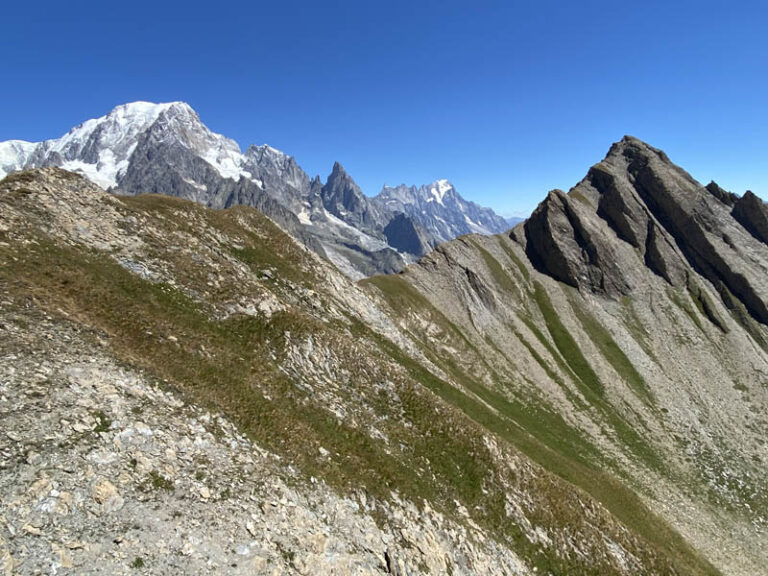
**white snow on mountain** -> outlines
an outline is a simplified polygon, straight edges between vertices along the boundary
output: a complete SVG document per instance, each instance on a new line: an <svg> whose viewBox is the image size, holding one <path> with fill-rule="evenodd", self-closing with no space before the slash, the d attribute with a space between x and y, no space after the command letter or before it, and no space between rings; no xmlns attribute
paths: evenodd
<svg viewBox="0 0 768 576"><path fill-rule="evenodd" d="M9 140L11 141L0 142L0 179L5 177L9 173L20 168L24 164L26 160L33 152L37 144L20 140Z"/></svg>
<svg viewBox="0 0 768 576"><path fill-rule="evenodd" d="M237 180L243 175L261 186L262 182L242 167L246 159L235 141L213 132L203 125L195 111L185 102L154 103L146 102L133 102L118 106L105 116L85 121L61 137L37 143L14 140L0 143L0 178L13 171L47 165L54 165L80 173L104 189L117 186L128 165L140 137L155 125L169 138L195 151L197 155L213 166L223 177ZM267 147L274 156L286 156L277 150Z"/></svg>
<svg viewBox="0 0 768 576"><path fill-rule="evenodd" d="M108 115L87 121L71 130L60 139L44 141L40 146L43 159L52 159L55 164L59 155L63 161L60 167L81 173L97 184L105 188L116 186L119 178L127 168L129 159L136 146L139 135L149 128L163 112L180 103L153 104L146 102L135 102L116 107Z"/></svg>
<svg viewBox="0 0 768 576"><path fill-rule="evenodd" d="M440 204L444 206L443 200L447 192L453 189L452 184L448 180L442 179L435 182L430 185L429 190L432 195L436 201ZM426 201L431 201L431 198Z"/></svg>

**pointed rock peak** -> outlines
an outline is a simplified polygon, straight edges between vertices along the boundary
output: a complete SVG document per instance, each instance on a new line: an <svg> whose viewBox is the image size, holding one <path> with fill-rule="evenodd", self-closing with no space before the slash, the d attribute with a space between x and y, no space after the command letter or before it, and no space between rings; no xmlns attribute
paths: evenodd
<svg viewBox="0 0 768 576"><path fill-rule="evenodd" d="M310 195L320 194L322 190L323 186L323 182L320 176L316 175L310 182L309 187L309 191Z"/></svg>
<svg viewBox="0 0 768 576"><path fill-rule="evenodd" d="M343 166L338 161L334 163L332 171L327 180L326 187L335 189L342 188L348 188L357 193L362 195L362 192L349 174L345 170Z"/></svg>
<svg viewBox="0 0 768 576"><path fill-rule="evenodd" d="M606 160L620 156L630 159L642 157L646 158L655 156L667 163L672 163L663 151L652 146L640 139L630 135L626 135L618 142L613 144L606 156Z"/></svg>
<svg viewBox="0 0 768 576"><path fill-rule="evenodd" d="M547 198L540 205L553 201L558 202L562 202L566 200L566 194L563 190L559 189L553 189L548 192Z"/></svg>
<svg viewBox="0 0 768 576"><path fill-rule="evenodd" d="M735 202L733 206L732 213L735 219L755 237L763 243L768 244L768 206L757 196L748 189L744 195Z"/></svg>
<svg viewBox="0 0 768 576"><path fill-rule="evenodd" d="M704 187L709 192L716 198L728 206L733 206L739 199L737 195L727 191L720 187L715 181L712 181Z"/></svg>

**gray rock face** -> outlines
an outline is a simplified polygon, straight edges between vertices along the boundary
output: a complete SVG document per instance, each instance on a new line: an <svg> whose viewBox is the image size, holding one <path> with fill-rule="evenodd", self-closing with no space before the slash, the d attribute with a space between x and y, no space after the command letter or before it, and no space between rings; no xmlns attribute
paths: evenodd
<svg viewBox="0 0 768 576"><path fill-rule="evenodd" d="M340 163L336 162L330 175L321 191L321 198L326 209L332 214L352 226L369 233L380 234L380 230L386 225L389 215L368 199L354 181L343 168Z"/></svg>
<svg viewBox="0 0 768 576"><path fill-rule="evenodd" d="M399 251L412 254L419 255L426 254L430 249L429 239L424 232L422 228L415 223L410 217L402 213L397 213L384 228L384 233L387 238L388 243Z"/></svg>
<svg viewBox="0 0 768 576"><path fill-rule="evenodd" d="M722 189L716 182L712 181L704 187L718 199L725 204L729 206L733 206L739 199L737 195Z"/></svg>
<svg viewBox="0 0 768 576"><path fill-rule="evenodd" d="M468 233L492 234L503 232L511 227L509 223L490 209L482 207L473 202L469 202L460 196L452 184L446 180L440 180L420 187L402 185L395 187L385 187L374 199L378 204L392 211L405 213L419 223L436 242L444 242Z"/></svg>
<svg viewBox="0 0 768 576"><path fill-rule="evenodd" d="M115 191L119 194L132 195L151 193L178 197L218 209L239 205L251 206L260 210L284 229L320 255L324 255L321 245L299 220L294 213L252 180L242 175L237 179L223 178L213 165L202 158L199 151L206 146L206 129L193 117L180 118L163 114L138 140L127 169Z"/></svg>
<svg viewBox="0 0 768 576"><path fill-rule="evenodd" d="M553 190L526 222L525 229L528 257L538 268L564 283L577 287L585 287L593 291L617 296L629 292L629 286L616 266L616 256L604 232L590 220L578 203L560 190Z"/></svg>
<svg viewBox="0 0 768 576"><path fill-rule="evenodd" d="M312 183L307 175L301 168L293 157L286 154L267 145L250 146L245 153L243 166L245 170L251 174L253 179L260 181L265 191L283 205L287 207L296 214L300 213L310 194Z"/></svg>
<svg viewBox="0 0 768 576"><path fill-rule="evenodd" d="M750 191L747 191L744 195L734 203L732 213L735 219L757 239L764 243L768 244L768 209L763 201Z"/></svg>
<svg viewBox="0 0 768 576"><path fill-rule="evenodd" d="M704 188L682 169L672 164L664 153L634 138L626 137L612 147L604 161L591 168L586 178L567 194L555 190L539 206L524 227L527 255L538 269L561 281L579 288L616 297L631 293L642 277L642 267L633 260L620 256L627 244L639 253L645 266L674 286L685 286L690 275L697 272L714 285L727 305L734 309L742 306L759 322L768 324L768 259L759 246L768 231L765 207L753 194L737 200L714 184Z"/></svg>

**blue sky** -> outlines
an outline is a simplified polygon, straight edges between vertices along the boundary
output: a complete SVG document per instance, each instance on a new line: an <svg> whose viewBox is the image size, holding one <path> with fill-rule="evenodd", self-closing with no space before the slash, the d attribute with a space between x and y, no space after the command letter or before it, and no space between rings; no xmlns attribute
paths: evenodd
<svg viewBox="0 0 768 576"><path fill-rule="evenodd" d="M506 214L529 212L552 187L568 189L626 133L660 147L704 184L711 179L740 194L748 187L765 198L768 192L768 10L756 2L637 2L473 1L300 1L179 3L141 0L122 3L71 1L5 3L0 38L0 140L15 138L33 140L58 137L74 125L130 100L187 100L211 129L235 138L241 146L266 142L295 156L307 172L325 177L338 159L368 194L376 194L383 184L424 183L440 178L450 178L464 196Z"/></svg>

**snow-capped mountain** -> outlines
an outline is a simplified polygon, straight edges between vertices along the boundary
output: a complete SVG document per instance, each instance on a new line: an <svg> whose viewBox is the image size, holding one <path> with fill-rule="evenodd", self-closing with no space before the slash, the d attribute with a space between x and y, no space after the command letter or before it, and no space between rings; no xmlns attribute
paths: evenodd
<svg viewBox="0 0 768 576"><path fill-rule="evenodd" d="M239 205L253 205L310 248L326 256L353 279L380 272L394 272L431 249L438 242L469 232L492 233L504 229L492 211L463 200L444 179L422 189L387 188L376 198L367 197L337 162L324 185L319 177L310 179L293 157L267 145L251 146L243 153L235 141L209 130L190 106L183 102L160 103L134 102L116 107L107 115L84 122L61 137L37 143L14 140L0 143L0 178L13 171L54 165L82 174L99 186L119 194L157 193L180 197L219 209Z"/></svg>
<svg viewBox="0 0 768 576"><path fill-rule="evenodd" d="M235 142L206 130L196 130L201 125L195 112L184 102L156 104L145 102L135 102L116 107L108 115L87 121L73 128L62 137L38 143L15 141L0 143L0 169L5 173L21 169L51 165L81 173L104 188L115 187L125 174L140 137L156 123L177 123L177 135L191 147L195 148L226 177L238 176L240 151Z"/></svg>
<svg viewBox="0 0 768 576"><path fill-rule="evenodd" d="M509 228L507 221L489 208L485 208L464 199L448 180L442 179L421 187L401 185L394 187L385 186L375 200L378 204L396 212L403 212L419 222L436 241L441 242L450 240L460 235L470 233L491 234L503 232Z"/></svg>

